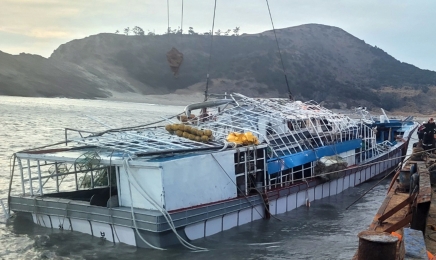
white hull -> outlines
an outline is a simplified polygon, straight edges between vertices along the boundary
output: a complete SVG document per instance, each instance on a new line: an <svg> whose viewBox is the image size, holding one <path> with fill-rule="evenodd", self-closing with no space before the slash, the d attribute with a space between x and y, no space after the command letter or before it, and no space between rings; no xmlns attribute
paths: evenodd
<svg viewBox="0 0 436 260"><path fill-rule="evenodd" d="M281 197L269 200L269 212L273 215L281 214L295 209L302 206L306 206L306 202L311 202L339 194L348 188L356 186L375 177L379 176L398 165L401 161L401 149L391 152L391 157L395 159L376 164L341 178L324 183ZM78 219L70 217L66 217L50 215L45 215L32 213L34 223L48 228L61 229L64 231L75 231L87 234L115 243L123 243L134 246L139 246L140 239L138 237L134 228L110 224L89 220ZM181 235L186 237L190 240L195 240L216 234L220 232L258 220L265 218L264 206L257 205L250 208L246 208L241 210L195 223L187 225L178 230ZM153 239L142 232L141 234L146 239Z"/></svg>

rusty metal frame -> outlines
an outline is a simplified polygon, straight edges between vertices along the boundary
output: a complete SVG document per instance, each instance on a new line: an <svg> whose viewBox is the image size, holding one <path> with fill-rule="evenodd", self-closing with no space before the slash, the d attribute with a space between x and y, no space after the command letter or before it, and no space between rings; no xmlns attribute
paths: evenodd
<svg viewBox="0 0 436 260"><path fill-rule="evenodd" d="M410 196L403 201L387 212L378 218L378 221L381 226L381 224L382 222L392 216L400 210L404 208L405 206L409 205L409 207L413 203L417 196L415 192L414 194Z"/></svg>

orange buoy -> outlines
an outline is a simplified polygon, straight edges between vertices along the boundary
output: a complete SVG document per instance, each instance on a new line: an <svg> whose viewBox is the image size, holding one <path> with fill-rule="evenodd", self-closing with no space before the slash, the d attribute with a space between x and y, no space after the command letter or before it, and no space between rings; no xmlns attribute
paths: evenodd
<svg viewBox="0 0 436 260"><path fill-rule="evenodd" d="M431 260L435 259L433 254L431 252L427 251L427 256L429 260Z"/></svg>
<svg viewBox="0 0 436 260"><path fill-rule="evenodd" d="M402 240L402 236L398 233L396 232L392 232L391 235L398 237L399 241L401 241Z"/></svg>

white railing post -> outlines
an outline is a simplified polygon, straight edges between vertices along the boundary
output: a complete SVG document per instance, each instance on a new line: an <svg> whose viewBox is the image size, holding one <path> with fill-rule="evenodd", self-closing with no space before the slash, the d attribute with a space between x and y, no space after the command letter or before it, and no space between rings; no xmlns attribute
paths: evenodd
<svg viewBox="0 0 436 260"><path fill-rule="evenodd" d="M56 192L59 192L59 184L58 171L59 173L58 169L58 165L56 161L55 164L55 172L56 176L55 174L56 186Z"/></svg>
<svg viewBox="0 0 436 260"><path fill-rule="evenodd" d="M74 164L75 177L75 181L76 191L79 190L79 186L78 182L77 171L76 163L74 161L73 165Z"/></svg>
<svg viewBox="0 0 436 260"><path fill-rule="evenodd" d="M32 197L33 195L33 188L32 183L31 172L30 163L30 159L27 159L27 167L29 180L30 194Z"/></svg>
<svg viewBox="0 0 436 260"><path fill-rule="evenodd" d="M43 194L43 189L41 175L40 161L38 159L37 161L38 174L39 186L39 192L42 197Z"/></svg>
<svg viewBox="0 0 436 260"><path fill-rule="evenodd" d="M24 179L24 175L22 163L20 158L17 157L18 161L18 165L20 169L21 181L22 191L24 197L25 194L25 190Z"/></svg>

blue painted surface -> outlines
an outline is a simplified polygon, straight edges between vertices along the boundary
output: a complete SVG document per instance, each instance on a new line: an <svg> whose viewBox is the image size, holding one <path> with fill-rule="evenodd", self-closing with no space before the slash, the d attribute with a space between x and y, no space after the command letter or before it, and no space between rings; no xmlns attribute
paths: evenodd
<svg viewBox="0 0 436 260"><path fill-rule="evenodd" d="M414 259L419 260L417 259L428 260L426 247L423 234L422 231L409 228L404 228L403 241L404 241L405 249L405 258L403 259Z"/></svg>
<svg viewBox="0 0 436 260"><path fill-rule="evenodd" d="M294 154L284 156L279 159L272 159L268 161L268 173L271 174L297 166L299 166L309 162L315 161L320 158L326 156L330 156L358 148L360 148L362 140L360 139L354 139L356 140L347 141L334 144L322 147L316 148L313 150L309 150Z"/></svg>
<svg viewBox="0 0 436 260"><path fill-rule="evenodd" d="M395 131L400 132L404 132L408 130L410 130L411 126L404 126L398 129L395 129Z"/></svg>
<svg viewBox="0 0 436 260"><path fill-rule="evenodd" d="M414 123L412 122L405 122L398 120L390 120L389 124L388 122L380 123L378 120L369 127L377 127L377 128L379 132L377 135L377 140L375 140L379 143L388 140L391 142L395 141L395 132L404 132L408 130L412 127ZM390 137L389 135L389 128L391 128L392 129Z"/></svg>

